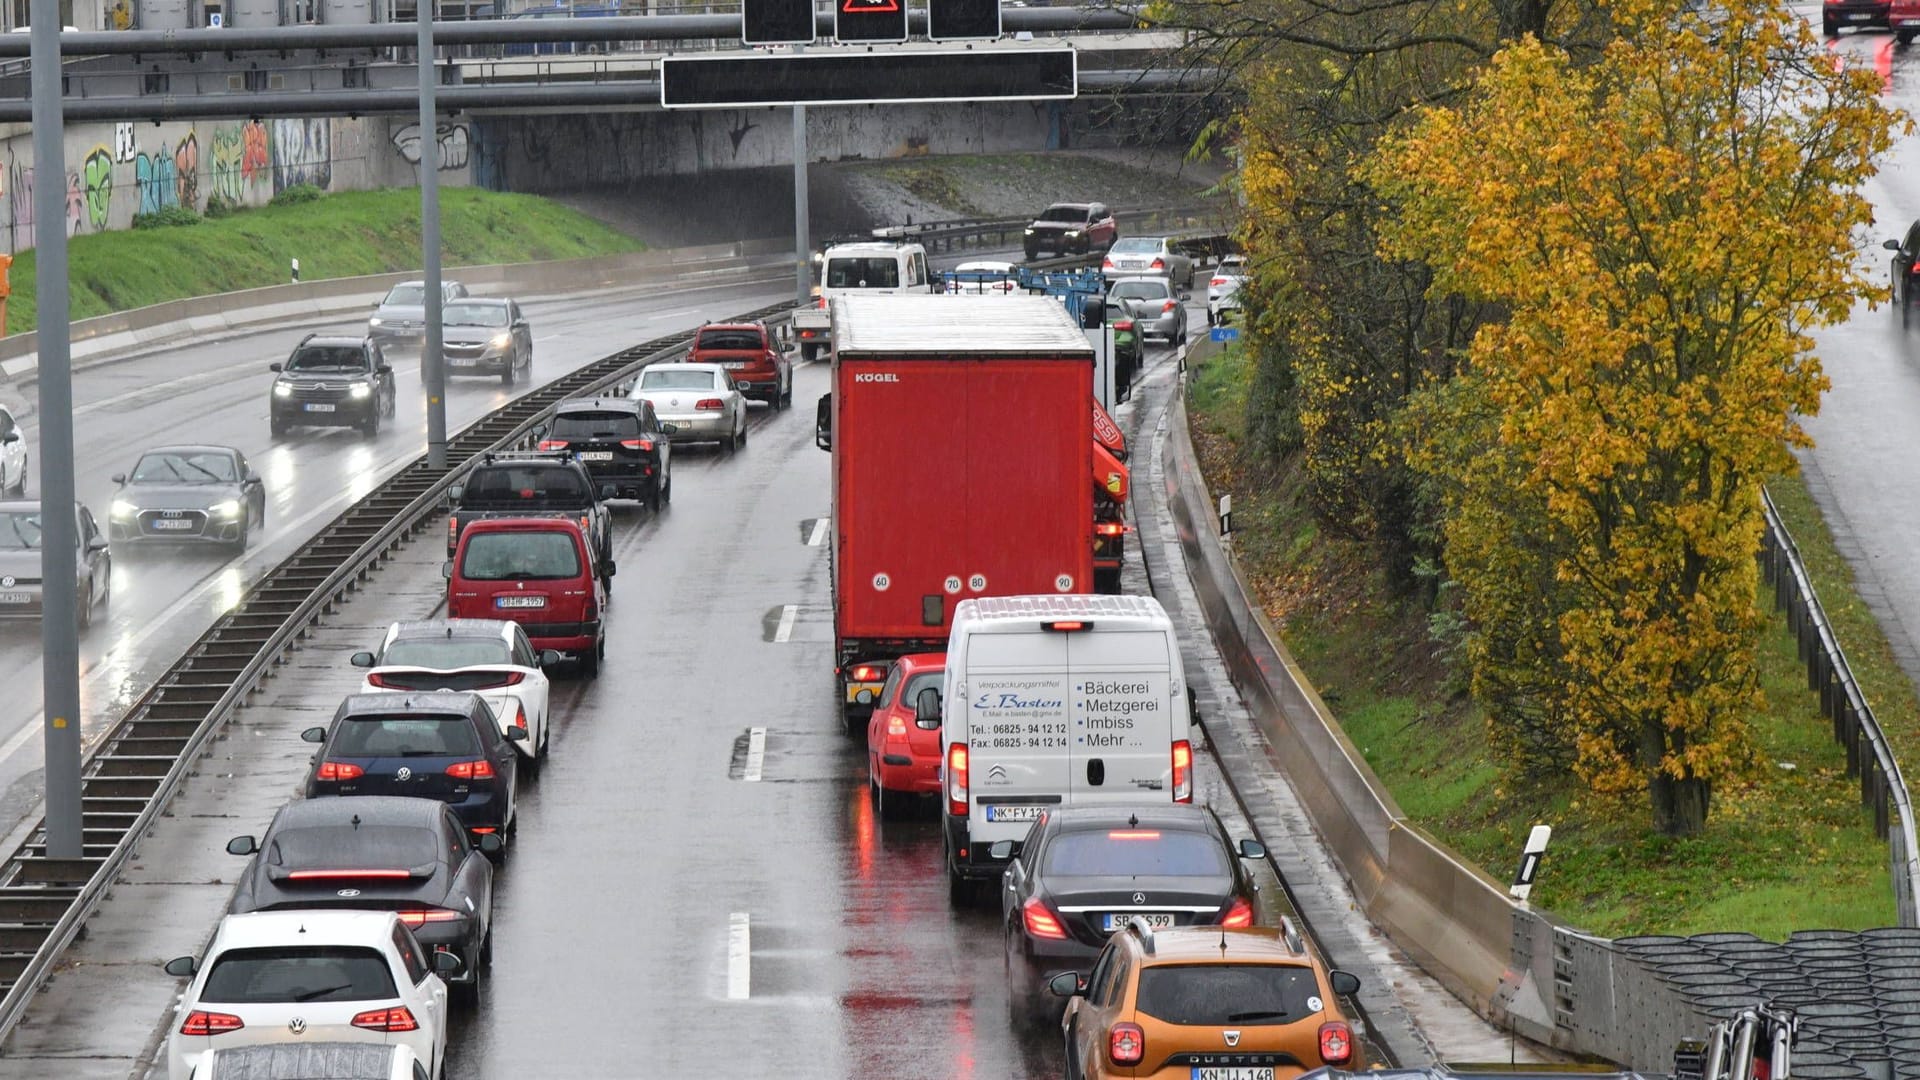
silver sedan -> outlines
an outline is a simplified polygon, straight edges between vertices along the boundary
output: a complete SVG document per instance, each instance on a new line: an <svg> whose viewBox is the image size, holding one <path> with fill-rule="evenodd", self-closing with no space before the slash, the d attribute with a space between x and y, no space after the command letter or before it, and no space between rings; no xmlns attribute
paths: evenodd
<svg viewBox="0 0 1920 1080"><path fill-rule="evenodd" d="M1110 280L1128 276L1164 276L1177 286L1190 288L1194 280L1194 265L1191 257L1176 250L1171 239L1164 236L1129 237L1116 241L1103 260L1102 274Z"/></svg>
<svg viewBox="0 0 1920 1080"><path fill-rule="evenodd" d="M674 425L669 438L674 442L713 442L733 450L745 445L747 437L745 401L727 370L716 364L656 364L642 370L629 397L651 403L661 423Z"/></svg>
<svg viewBox="0 0 1920 1080"><path fill-rule="evenodd" d="M1158 337L1176 345L1186 338L1186 314L1184 302L1190 294L1176 291L1170 279L1159 277L1130 277L1114 281L1107 298L1121 307L1140 329L1141 338Z"/></svg>

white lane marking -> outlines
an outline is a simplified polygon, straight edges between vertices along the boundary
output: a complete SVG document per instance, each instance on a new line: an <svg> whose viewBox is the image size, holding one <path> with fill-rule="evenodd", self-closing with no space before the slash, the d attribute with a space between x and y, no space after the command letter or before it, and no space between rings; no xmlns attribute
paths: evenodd
<svg viewBox="0 0 1920 1080"><path fill-rule="evenodd" d="M828 529L828 520L824 518L817 520L811 532L807 541L808 546L820 546L825 540Z"/></svg>
<svg viewBox="0 0 1920 1080"><path fill-rule="evenodd" d="M747 1000L750 994L750 959L751 947L749 914L742 912L731 913L728 937L728 962L727 997L731 1000Z"/></svg>
<svg viewBox="0 0 1920 1080"><path fill-rule="evenodd" d="M764 763L766 735L766 727L754 727L749 729L749 741L746 758L741 776L744 782L761 782Z"/></svg>
<svg viewBox="0 0 1920 1080"><path fill-rule="evenodd" d="M789 640L793 631L797 616L797 605L788 604L783 606L782 613L773 640L777 643L785 643Z"/></svg>

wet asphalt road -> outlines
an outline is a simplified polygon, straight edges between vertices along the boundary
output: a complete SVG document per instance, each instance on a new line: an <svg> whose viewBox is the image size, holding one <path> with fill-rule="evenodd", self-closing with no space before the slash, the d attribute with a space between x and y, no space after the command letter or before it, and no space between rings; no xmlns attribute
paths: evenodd
<svg viewBox="0 0 1920 1080"><path fill-rule="evenodd" d="M115 544L112 597L81 641L83 717L89 745L250 583L387 474L424 451L425 402L414 355L396 354L397 415L375 440L350 429L299 429L276 443L268 434L269 363L283 359L307 330L286 330L178 347L75 373L77 491L104 524L113 473L128 471L141 449L170 442L209 442L239 447L265 478L268 521L242 559L221 549L156 551ZM527 303L536 336L532 380L539 383L622 348L712 318L765 306L788 293L780 284L674 293L658 292ZM0 728L0 836L31 812L40 795L40 634L38 621L0 624L0 685L7 686L11 708ZM447 396L450 431L525 391L526 383L510 393L492 378L450 380ZM35 470L39 457L36 419L30 408L21 414ZM327 332L351 332L365 327L360 320L323 328Z"/></svg>

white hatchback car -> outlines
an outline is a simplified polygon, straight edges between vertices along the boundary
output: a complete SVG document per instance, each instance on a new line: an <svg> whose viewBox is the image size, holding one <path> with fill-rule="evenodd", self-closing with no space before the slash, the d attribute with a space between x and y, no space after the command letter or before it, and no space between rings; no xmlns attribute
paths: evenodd
<svg viewBox="0 0 1920 1080"><path fill-rule="evenodd" d="M1224 323L1226 311L1238 311L1241 305L1238 293L1248 273L1246 258L1240 255L1227 255L1222 258L1209 279L1207 302L1209 326Z"/></svg>
<svg viewBox="0 0 1920 1080"><path fill-rule="evenodd" d="M514 725L526 727L528 738L509 741L536 770L546 756L549 739L550 683L542 668L562 662L560 654L551 650L535 651L521 626L506 620L443 619L392 623L376 652L355 652L350 661L357 667L369 668L361 692L467 691L479 694L492 709L503 735Z"/></svg>
<svg viewBox="0 0 1920 1080"><path fill-rule="evenodd" d="M731 450L744 446L747 439L747 418L745 401L728 372L718 364L655 364L641 370L629 397L650 402L660 422L675 425L669 437L673 442L715 442Z"/></svg>
<svg viewBox="0 0 1920 1080"><path fill-rule="evenodd" d="M169 1080L192 1080L197 1062L207 1051L232 1047L312 1042L351 1042L407 1045L426 1066L430 1080L442 1078L447 1035L448 989L441 975L456 974L462 961L452 953L427 954L395 912L304 910L227 915L221 922L203 960L180 956L164 966L169 975L193 978L179 1003L167 1050Z"/></svg>

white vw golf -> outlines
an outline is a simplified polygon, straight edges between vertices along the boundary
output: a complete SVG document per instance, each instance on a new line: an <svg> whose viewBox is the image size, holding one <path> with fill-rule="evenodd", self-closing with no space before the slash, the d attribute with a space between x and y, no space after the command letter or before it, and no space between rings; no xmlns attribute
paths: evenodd
<svg viewBox="0 0 1920 1080"><path fill-rule="evenodd" d="M442 976L457 973L461 960L451 952L428 954L394 912L309 910L228 915L221 922L203 961L181 956L164 965L169 974L193 979L180 1001L168 1046L169 1080L191 1080L196 1061L210 1049L310 1042L350 1042L408 1045L436 1080L443 1076L448 991Z"/></svg>
<svg viewBox="0 0 1920 1080"><path fill-rule="evenodd" d="M526 728L527 738L512 743L536 770L544 758L548 747L550 683L541 668L562 661L554 651L536 652L519 624L503 620L446 619L392 624L377 652L355 652L352 664L370 669L363 684L364 692L468 691L480 695L493 711L503 735L515 724Z"/></svg>

